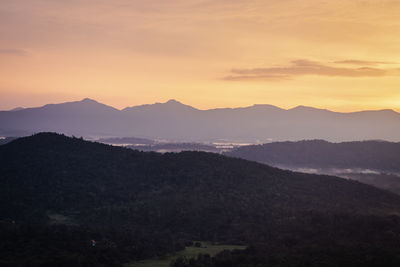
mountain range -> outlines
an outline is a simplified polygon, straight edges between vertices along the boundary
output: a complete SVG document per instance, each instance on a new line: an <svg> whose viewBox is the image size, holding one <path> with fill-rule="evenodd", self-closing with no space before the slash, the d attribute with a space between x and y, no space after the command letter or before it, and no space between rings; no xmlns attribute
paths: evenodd
<svg viewBox="0 0 400 267"><path fill-rule="evenodd" d="M173 100L163 103L130 107L120 110L87 98L80 101L57 104L49 104L41 107L20 109L0 112L0 135L7 136L15 135L20 136L45 131L54 131L72 135L88 137L133 137L189 142L195 141L200 142L223 140L254 143L261 142L312 139L322 139L330 141L379 140L400 141L400 114L392 110L365 111L346 113L342 113L302 106L287 110L270 105L256 105L240 108L223 108L204 110L200 110Z"/></svg>

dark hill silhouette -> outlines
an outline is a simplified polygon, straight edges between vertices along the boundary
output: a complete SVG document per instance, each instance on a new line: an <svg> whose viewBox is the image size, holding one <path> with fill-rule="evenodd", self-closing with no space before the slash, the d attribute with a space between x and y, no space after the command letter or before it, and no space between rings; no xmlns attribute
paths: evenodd
<svg viewBox="0 0 400 267"><path fill-rule="evenodd" d="M17 138L15 137L7 137L0 139L0 145L2 145L10 142L15 139Z"/></svg>
<svg viewBox="0 0 400 267"><path fill-rule="evenodd" d="M227 155L255 161L282 168L302 171L337 175L377 186L400 194L400 151L400 143L380 141L347 142L339 143L332 143L320 140L308 140L310 141L268 143L263 145L244 146L225 153Z"/></svg>
<svg viewBox="0 0 400 267"><path fill-rule="evenodd" d="M363 184L331 176L321 176L285 171L257 163L211 153L197 152L168 153L164 154L143 152L91 142L50 133L44 133L18 139L0 147L0 232L4 249L0 249L0 258L3 262L36 263L40 266L49 266L49 258L55 266L75 266L85 260L85 266L119 266L123 262L173 251L180 248L188 240L209 240L234 243L273 243L278 246L287 237L306 239L310 234L314 242L333 236L340 236L346 244L352 244L380 242L384 248L391 247L399 232L396 214L400 211L400 196ZM97 247L92 249L90 243L91 238L98 241ZM386 231L390 231L394 235L385 236ZM362 220L363 225L354 227ZM27 251L22 257L20 250Z"/></svg>
<svg viewBox="0 0 400 267"><path fill-rule="evenodd" d="M271 165L277 166L277 165L301 168L317 168L366 169L393 172L400 172L400 143L377 141L347 142L337 143L332 143L321 140L307 140L309 141L287 142L279 142L239 147L225 154L231 156L238 157Z"/></svg>
<svg viewBox="0 0 400 267"><path fill-rule="evenodd" d="M279 205L282 212L291 212L292 209L301 210L309 209L311 204L313 209L334 209L363 212L373 210L396 211L400 202L399 197L362 184L334 177L295 173L240 159L234 159L216 154L200 152L190 152L158 154L142 152L90 142L49 133L15 140L0 147L1 173L3 184L0 195L2 206L1 215L15 218L42 207L41 215L45 217L47 211L54 209L67 213L71 207L84 214L79 220L84 220L93 209L93 202L98 207L110 205L115 201L115 195L119 195L117 201L134 204L139 196L143 201L150 201L156 204L154 196L160 199L182 197L203 199L199 209L208 205L221 208L227 203L221 200L208 204L207 194L225 194L235 196L231 201L238 201L237 208L244 204L242 212L249 212L250 205L272 206ZM200 212L191 207L190 215L198 217L193 212ZM240 205L241 198L248 200ZM22 206L26 211L20 213ZM265 200L257 201L259 197ZM181 191L183 195L176 194Z"/></svg>
<svg viewBox="0 0 400 267"><path fill-rule="evenodd" d="M11 136L44 131L56 131L78 136L105 137L121 137L132 136L151 139L166 139L172 141L182 141L186 142L219 140L223 139L237 142L276 141L287 140L320 139L335 141L348 141L378 139L393 141L400 141L400 114L392 110L366 111L347 113L341 113L301 106L287 110L269 105L255 105L243 108L225 108L205 110L200 110L173 100L163 103L131 107L119 110L113 108L89 99L85 99L81 101L44 106L37 108L29 108L17 111L0 111L0 134Z"/></svg>

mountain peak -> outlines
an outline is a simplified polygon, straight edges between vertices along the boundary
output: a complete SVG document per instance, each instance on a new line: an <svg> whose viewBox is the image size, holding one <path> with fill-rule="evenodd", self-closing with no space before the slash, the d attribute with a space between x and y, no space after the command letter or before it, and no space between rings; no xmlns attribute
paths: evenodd
<svg viewBox="0 0 400 267"><path fill-rule="evenodd" d="M168 100L165 104L177 104L184 105L182 103L174 99L172 99Z"/></svg>
<svg viewBox="0 0 400 267"><path fill-rule="evenodd" d="M295 107L290 110L302 110L315 109L315 108L302 105L299 105Z"/></svg>
<svg viewBox="0 0 400 267"><path fill-rule="evenodd" d="M85 112L89 110L91 110L94 112L114 111L118 110L113 107L109 106L92 99L88 98L81 99L83 100L77 101L67 102L55 104L48 104L44 106L39 108L49 109L64 110L70 110L76 112Z"/></svg>
<svg viewBox="0 0 400 267"><path fill-rule="evenodd" d="M80 101L78 102L87 103L99 103L97 101L90 98L85 98Z"/></svg>
<svg viewBox="0 0 400 267"><path fill-rule="evenodd" d="M263 109L278 110L282 110L282 109L276 106L268 104L255 104L253 105L248 107L248 108L257 109Z"/></svg>
<svg viewBox="0 0 400 267"><path fill-rule="evenodd" d="M168 109L179 110L185 109L186 110L195 110L195 108L189 105L184 104L174 99L171 99L164 103L156 103L155 105L162 107L163 106Z"/></svg>
<svg viewBox="0 0 400 267"><path fill-rule="evenodd" d="M321 109L307 106L301 105L299 105L293 108L287 110L290 111L330 111L326 109Z"/></svg>
<svg viewBox="0 0 400 267"><path fill-rule="evenodd" d="M148 104L130 107L123 109L123 111L142 110L161 110L165 111L165 109L170 111L173 110L179 111L183 109L190 110L196 110L195 108L189 105L184 104L174 99L171 99L166 102L161 103L157 102L153 104Z"/></svg>
<svg viewBox="0 0 400 267"><path fill-rule="evenodd" d="M399 114L399 113L392 109L381 109L383 110L378 110L381 112L391 114Z"/></svg>

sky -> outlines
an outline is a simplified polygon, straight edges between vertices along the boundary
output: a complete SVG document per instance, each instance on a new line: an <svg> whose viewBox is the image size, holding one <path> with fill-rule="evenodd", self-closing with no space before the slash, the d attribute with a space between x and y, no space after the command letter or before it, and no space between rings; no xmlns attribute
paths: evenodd
<svg viewBox="0 0 400 267"><path fill-rule="evenodd" d="M159 0L0 0L0 110L79 100L86 97L120 108L147 103L164 102L172 98L201 109L220 107L236 107L257 104L270 104L285 108L304 105L346 112L369 109L393 109L400 112L400 0Z"/></svg>

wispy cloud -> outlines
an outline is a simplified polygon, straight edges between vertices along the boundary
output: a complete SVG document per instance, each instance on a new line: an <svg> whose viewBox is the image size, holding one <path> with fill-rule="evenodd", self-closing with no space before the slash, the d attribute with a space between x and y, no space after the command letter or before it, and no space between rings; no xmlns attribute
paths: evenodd
<svg viewBox="0 0 400 267"><path fill-rule="evenodd" d="M21 49L7 48L5 49L0 49L0 54L11 55L23 56L27 55L27 51Z"/></svg>
<svg viewBox="0 0 400 267"><path fill-rule="evenodd" d="M336 61L333 63L340 64L358 65L365 66L372 66L384 64L396 64L395 62L379 61L372 61L360 60L351 59L347 60Z"/></svg>
<svg viewBox="0 0 400 267"><path fill-rule="evenodd" d="M374 65L369 61L365 61L371 64L361 64L361 61L354 61L360 64L353 64L363 66L354 68L337 66L342 63L338 63L331 65L315 61L304 59L300 60L293 60L290 65L281 67L254 68L250 69L235 69L231 70L231 74L223 78L226 80L276 80L289 79L296 76L310 75L325 76L356 77L380 77L394 75L400 75L400 69L396 68L384 68L370 67L367 65Z"/></svg>
<svg viewBox="0 0 400 267"><path fill-rule="evenodd" d="M237 73L234 72L240 72L240 70L232 70L233 75L226 76L222 79L229 81L251 80L264 80L273 81L288 80L290 79L290 75L281 75L275 74L277 75L270 74L272 75L267 74L263 75L264 74L252 75L248 74L242 75L240 75Z"/></svg>

